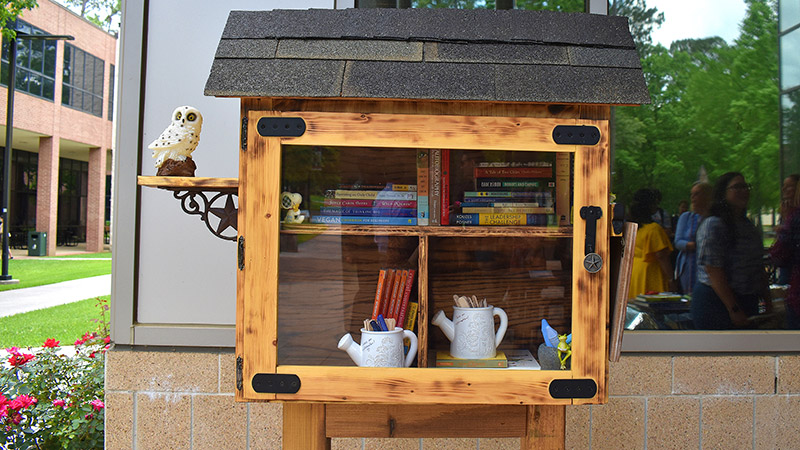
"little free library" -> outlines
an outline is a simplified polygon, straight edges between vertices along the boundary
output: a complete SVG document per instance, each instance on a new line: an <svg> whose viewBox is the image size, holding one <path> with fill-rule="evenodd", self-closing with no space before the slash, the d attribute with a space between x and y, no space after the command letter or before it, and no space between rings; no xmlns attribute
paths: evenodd
<svg viewBox="0 0 800 450"><path fill-rule="evenodd" d="M649 95L626 17L514 10L352 9L316 10L233 11L228 18L205 89L205 95L241 98L239 178L140 177L140 184L187 191L225 192L238 196L237 241L236 400L284 402L284 447L325 449L331 437L346 436L521 436L523 448L564 445L564 405L607 403L609 359L620 338L612 329L618 281L627 268L615 247L631 238L609 200L609 106L649 103Z"/></svg>

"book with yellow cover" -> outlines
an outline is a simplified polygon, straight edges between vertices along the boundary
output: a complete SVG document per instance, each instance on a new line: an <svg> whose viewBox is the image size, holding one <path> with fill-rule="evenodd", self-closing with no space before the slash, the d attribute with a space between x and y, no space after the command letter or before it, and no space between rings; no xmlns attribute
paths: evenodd
<svg viewBox="0 0 800 450"><path fill-rule="evenodd" d="M470 368L507 368L507 359L504 352L500 351L497 352L494 358L482 359L461 359L453 357L448 351L437 351L436 356L436 367Z"/></svg>

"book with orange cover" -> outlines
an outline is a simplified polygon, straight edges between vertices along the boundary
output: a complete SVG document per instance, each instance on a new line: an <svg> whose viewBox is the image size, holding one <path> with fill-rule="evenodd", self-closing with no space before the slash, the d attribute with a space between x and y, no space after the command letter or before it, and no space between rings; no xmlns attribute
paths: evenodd
<svg viewBox="0 0 800 450"><path fill-rule="evenodd" d="M415 271L414 269L409 269L402 297L402 300L398 304L398 309L393 317L397 317L397 323L401 326L405 323L405 319L407 312L408 305L414 281Z"/></svg>
<svg viewBox="0 0 800 450"><path fill-rule="evenodd" d="M386 278L387 269L380 269L378 279L376 292L374 301L374 305L372 315L372 320L376 320L378 315L381 313L381 306L383 294L384 286L384 282Z"/></svg>
<svg viewBox="0 0 800 450"><path fill-rule="evenodd" d="M386 278L384 281L384 285L382 295L380 310L380 314L385 318L387 318L389 309L388 309L393 289L395 277L396 277L396 269L387 269Z"/></svg>
<svg viewBox="0 0 800 450"><path fill-rule="evenodd" d="M393 286L391 301L387 310L388 317L397 318L393 313L397 308L396 306L401 300L406 279L408 275L408 271L398 269L395 277L394 288Z"/></svg>

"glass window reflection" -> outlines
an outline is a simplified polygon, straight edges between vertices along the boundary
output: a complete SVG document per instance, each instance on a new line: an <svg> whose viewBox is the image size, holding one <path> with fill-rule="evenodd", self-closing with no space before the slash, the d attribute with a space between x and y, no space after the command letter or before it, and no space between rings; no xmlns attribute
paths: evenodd
<svg viewBox="0 0 800 450"><path fill-rule="evenodd" d="M780 30L784 31L799 23L800 23L800 1L796 0L780 0Z"/></svg>
<svg viewBox="0 0 800 450"><path fill-rule="evenodd" d="M780 38L781 66L781 89L785 90L795 86L800 85L800 28L785 35Z"/></svg>

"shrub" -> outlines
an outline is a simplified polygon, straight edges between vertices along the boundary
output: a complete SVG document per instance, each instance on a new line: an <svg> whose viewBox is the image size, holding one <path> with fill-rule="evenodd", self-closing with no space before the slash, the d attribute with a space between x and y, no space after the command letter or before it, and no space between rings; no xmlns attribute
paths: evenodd
<svg viewBox="0 0 800 450"><path fill-rule="evenodd" d="M102 449L104 437L104 358L110 339L95 332L89 332L75 342L75 356L62 354L58 341L47 339L40 350L32 351L14 347L6 349L10 357L0 367L0 447L10 449Z"/></svg>

